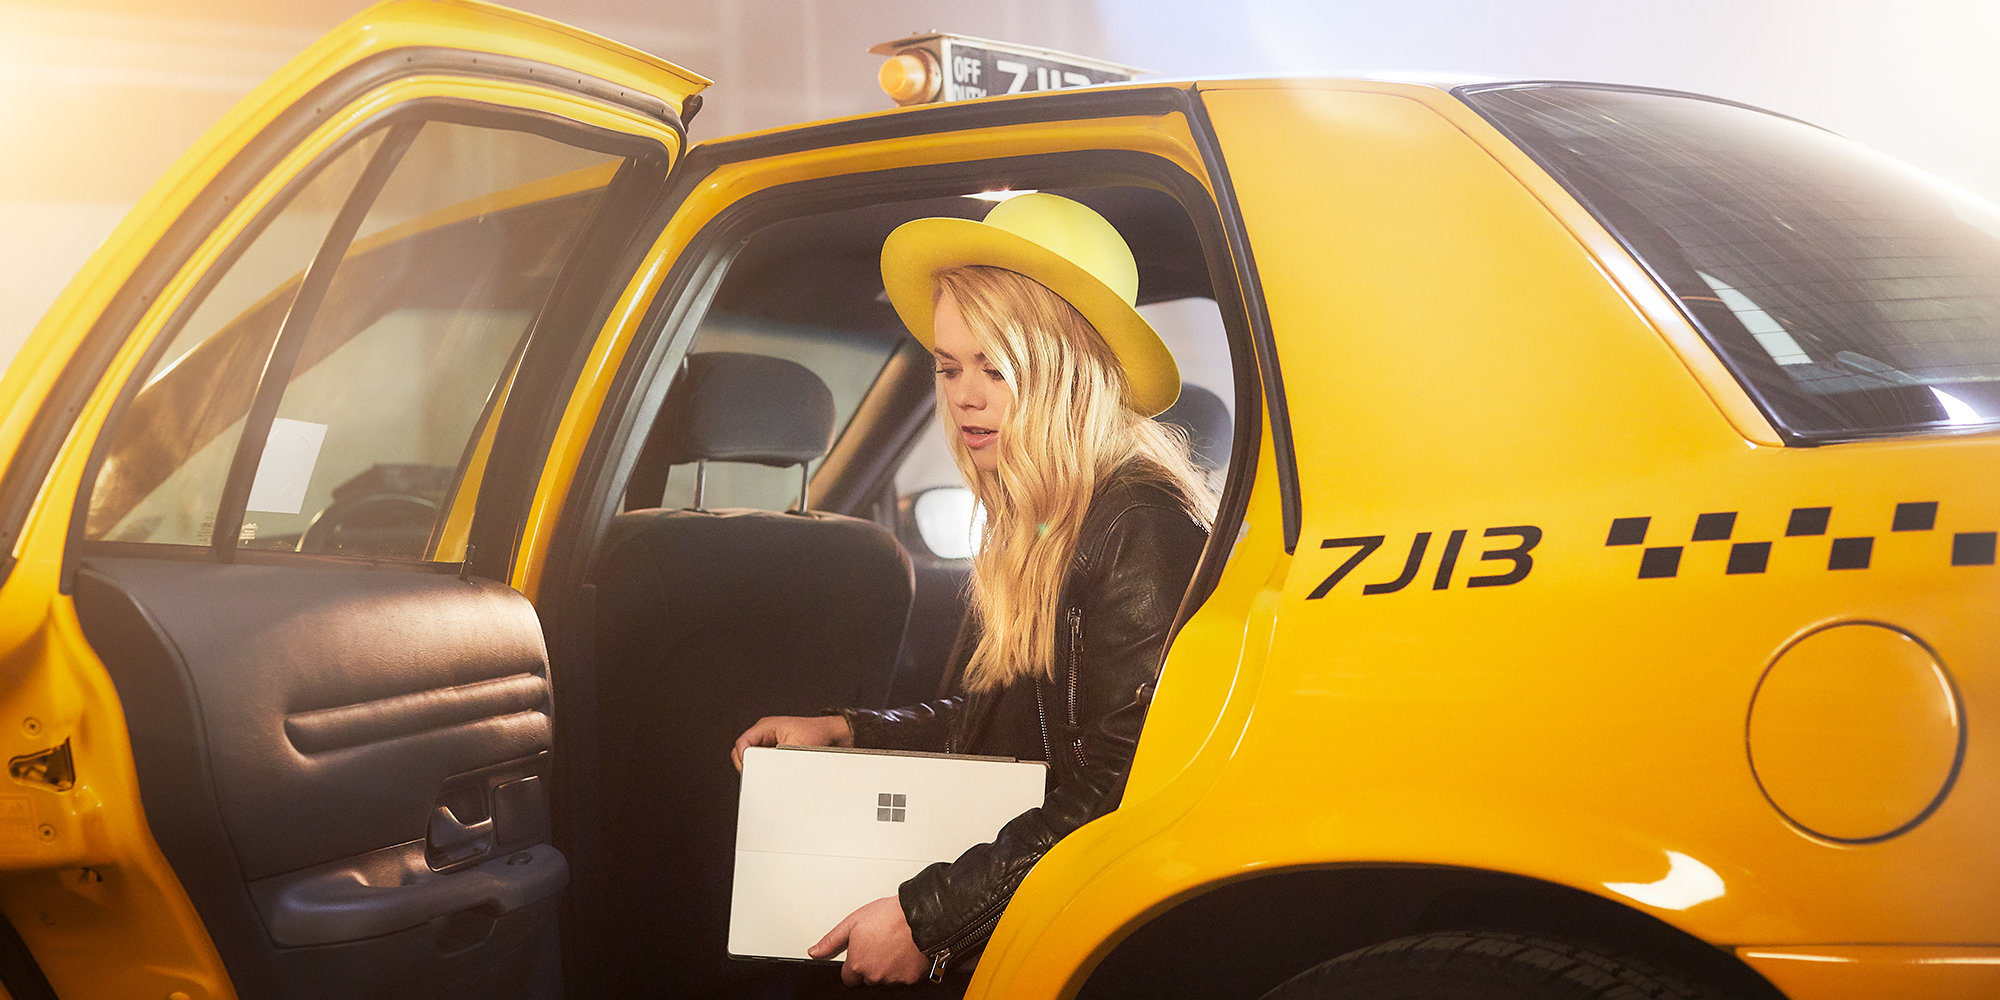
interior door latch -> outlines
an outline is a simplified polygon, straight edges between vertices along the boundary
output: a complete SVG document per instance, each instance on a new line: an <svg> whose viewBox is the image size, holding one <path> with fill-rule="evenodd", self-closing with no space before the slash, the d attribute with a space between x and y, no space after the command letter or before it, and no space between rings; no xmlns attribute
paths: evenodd
<svg viewBox="0 0 2000 1000"><path fill-rule="evenodd" d="M8 767L10 776L16 781L50 788L56 791L68 791L73 787L75 775L70 745L67 739L62 745L10 759Z"/></svg>
<svg viewBox="0 0 2000 1000"><path fill-rule="evenodd" d="M494 825L490 815L471 822L463 822L448 804L440 803L434 807L428 826L426 852L431 866L439 871L487 856L493 850L495 843Z"/></svg>

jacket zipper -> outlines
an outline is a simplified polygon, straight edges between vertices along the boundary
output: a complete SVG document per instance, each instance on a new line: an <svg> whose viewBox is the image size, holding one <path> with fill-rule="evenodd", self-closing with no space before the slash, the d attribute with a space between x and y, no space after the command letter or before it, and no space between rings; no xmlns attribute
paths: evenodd
<svg viewBox="0 0 2000 1000"><path fill-rule="evenodd" d="M942 982L946 967L955 952L988 936L1004 911L1009 896L989 905L979 918L972 924L940 944L936 951L928 953L933 959L927 977L933 982Z"/></svg>
<svg viewBox="0 0 2000 1000"><path fill-rule="evenodd" d="M1036 699L1038 722L1040 730L1041 742L1045 761L1053 762L1042 685L1039 679L1032 681Z"/></svg>
<svg viewBox="0 0 2000 1000"><path fill-rule="evenodd" d="M1007 897L986 908L983 915L965 929L942 942L936 951L927 953L932 959L927 978L934 983L943 983L946 967L956 951L987 936L1003 914ZM1066 680L1066 718L1073 732L1077 726L1078 694L1078 668L1081 652L1082 608L1073 606L1066 611L1070 631L1070 654ZM1053 761L1042 683L1033 681L1036 699L1038 721L1045 760ZM1080 738L1072 738L1070 749L1079 766L1088 766ZM947 737L947 753L952 748Z"/></svg>
<svg viewBox="0 0 2000 1000"><path fill-rule="evenodd" d="M1081 655L1083 613L1081 607L1071 606L1067 613L1070 630L1070 653L1067 680L1067 720L1072 733L1076 733L1078 726L1078 672ZM1088 766L1082 747L1082 740L1079 734L1072 737L1071 750L1079 767Z"/></svg>

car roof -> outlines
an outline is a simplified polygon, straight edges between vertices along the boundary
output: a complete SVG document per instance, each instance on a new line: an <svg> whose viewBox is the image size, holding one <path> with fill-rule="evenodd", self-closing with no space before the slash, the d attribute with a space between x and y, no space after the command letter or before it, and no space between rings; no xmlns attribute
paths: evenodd
<svg viewBox="0 0 2000 1000"><path fill-rule="evenodd" d="M1080 93L1102 94L1123 91L1211 89L1335 89L1376 90L1400 88L1436 92L1473 81L1471 77L1452 79L1439 75L1429 83L1414 77L1407 79L1348 77L1285 77L1266 75L1226 75L1174 78L1157 78L1012 94L1003 94L951 102L940 101L874 110L855 114L770 127L706 139L702 144L725 143L783 135L806 129L914 115L932 114L947 108L995 105L1007 102L1063 100Z"/></svg>
<svg viewBox="0 0 2000 1000"><path fill-rule="evenodd" d="M872 292L881 288L879 253L890 230L915 217L981 218L992 204L971 197L949 196L878 202L777 220L759 229L730 263L730 280L720 289L716 306L739 315L899 339L903 327L886 301ZM1166 193L1139 185L1058 190L1063 195L1084 202L1114 223L1138 252L1141 304L1211 295L1211 280L1189 215Z"/></svg>
<svg viewBox="0 0 2000 1000"><path fill-rule="evenodd" d="M1005 102L1064 100L1081 93L1158 90L1205 91L1239 90L1326 90L1396 94L1429 103L1449 99L1459 87L1486 90L1522 87L1565 87L1643 92L1733 105L1783 117L1792 117L1758 106L1698 92L1624 83L1541 77L1495 77L1438 70L1372 71L1363 74L1281 76L1272 74L1208 75L1185 77L1151 77L1139 80L1015 94L1004 94L951 102L938 101L754 130L703 140L702 145L728 143L790 134L809 129L909 116L935 114L950 108L999 105Z"/></svg>

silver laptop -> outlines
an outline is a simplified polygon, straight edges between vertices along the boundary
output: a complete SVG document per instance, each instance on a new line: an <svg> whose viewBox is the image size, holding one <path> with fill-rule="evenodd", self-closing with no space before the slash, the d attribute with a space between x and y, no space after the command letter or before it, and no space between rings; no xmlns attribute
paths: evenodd
<svg viewBox="0 0 2000 1000"><path fill-rule="evenodd" d="M806 949L862 904L895 893L900 883L934 862L955 860L966 848L991 840L1005 822L1043 802L1047 765L1006 759L892 752L782 747L747 749L743 765L728 951L732 957L808 960Z"/></svg>

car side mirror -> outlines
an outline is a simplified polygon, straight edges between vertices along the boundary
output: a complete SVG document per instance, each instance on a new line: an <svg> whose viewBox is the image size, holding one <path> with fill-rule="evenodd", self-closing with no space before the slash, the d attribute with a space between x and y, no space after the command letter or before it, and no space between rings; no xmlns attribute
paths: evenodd
<svg viewBox="0 0 2000 1000"><path fill-rule="evenodd" d="M979 539L984 527L984 511L971 491L964 486L941 486L924 490L914 496L911 506L911 515L923 544L935 558L950 560L970 559L978 550Z"/></svg>

